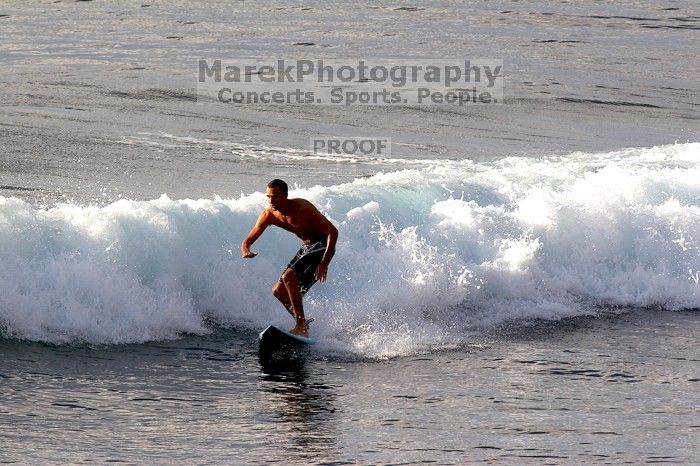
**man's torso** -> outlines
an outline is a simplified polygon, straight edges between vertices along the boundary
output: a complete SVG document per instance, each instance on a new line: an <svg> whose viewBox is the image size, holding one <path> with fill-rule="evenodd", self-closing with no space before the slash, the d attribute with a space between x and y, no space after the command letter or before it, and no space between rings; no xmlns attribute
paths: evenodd
<svg viewBox="0 0 700 466"><path fill-rule="evenodd" d="M325 236L320 223L319 218L321 215L311 203L303 199L290 199L291 208L283 213L268 207L268 211L270 222L274 225L291 232L307 243L317 241L321 239Z"/></svg>

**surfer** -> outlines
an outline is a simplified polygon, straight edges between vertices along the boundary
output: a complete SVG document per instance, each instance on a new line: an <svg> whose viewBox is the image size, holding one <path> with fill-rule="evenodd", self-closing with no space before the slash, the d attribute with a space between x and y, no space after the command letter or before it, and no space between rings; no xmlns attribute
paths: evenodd
<svg viewBox="0 0 700 466"><path fill-rule="evenodd" d="M283 271L279 280L272 288L272 293L295 319L295 326L291 333L308 337L308 329L303 308L302 297L316 281L324 282L327 276L328 266L335 252L338 230L311 202L300 198L288 199L288 186L283 180L275 179L268 183L266 193L269 203L258 218L253 228L242 242L240 248L243 258L253 258L258 254L250 251L250 247L262 234L268 226L273 225L295 234L303 241L302 246Z"/></svg>

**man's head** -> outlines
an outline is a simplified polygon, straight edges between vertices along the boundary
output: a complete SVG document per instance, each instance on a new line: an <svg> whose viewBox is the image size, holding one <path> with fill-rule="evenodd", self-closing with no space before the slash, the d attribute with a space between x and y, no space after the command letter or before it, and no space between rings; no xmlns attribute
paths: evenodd
<svg viewBox="0 0 700 466"><path fill-rule="evenodd" d="M267 184L266 195L269 201L271 208L278 211L280 207L283 207L287 199L288 193L288 187L287 183L280 179L274 179Z"/></svg>

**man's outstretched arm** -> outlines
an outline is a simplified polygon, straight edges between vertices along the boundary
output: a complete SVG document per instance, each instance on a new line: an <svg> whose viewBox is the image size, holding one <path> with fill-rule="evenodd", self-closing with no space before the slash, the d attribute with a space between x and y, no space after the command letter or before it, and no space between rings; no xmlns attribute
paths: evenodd
<svg viewBox="0 0 700 466"><path fill-rule="evenodd" d="M254 258L258 253L251 252L250 247L262 234L269 224L267 211L263 211L258 218L255 225L243 241L240 246L241 253L243 258Z"/></svg>

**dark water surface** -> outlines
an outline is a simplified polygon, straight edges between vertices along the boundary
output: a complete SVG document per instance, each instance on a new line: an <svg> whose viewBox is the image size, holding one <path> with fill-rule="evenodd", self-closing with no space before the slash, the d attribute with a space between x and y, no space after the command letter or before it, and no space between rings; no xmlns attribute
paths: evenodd
<svg viewBox="0 0 700 466"><path fill-rule="evenodd" d="M505 327L458 351L383 360L357 359L351 356L314 351L303 363L271 370L262 367L257 358L254 332L220 329L213 335L152 344L90 348L60 347L10 341L0 343L3 359L0 365L0 459L9 462L76 462L299 463L414 463L463 464L467 462L562 464L674 462L693 463L700 446L698 348L696 344L700 323L696 312L658 312L637 310L619 317L575 319L554 323Z"/></svg>

